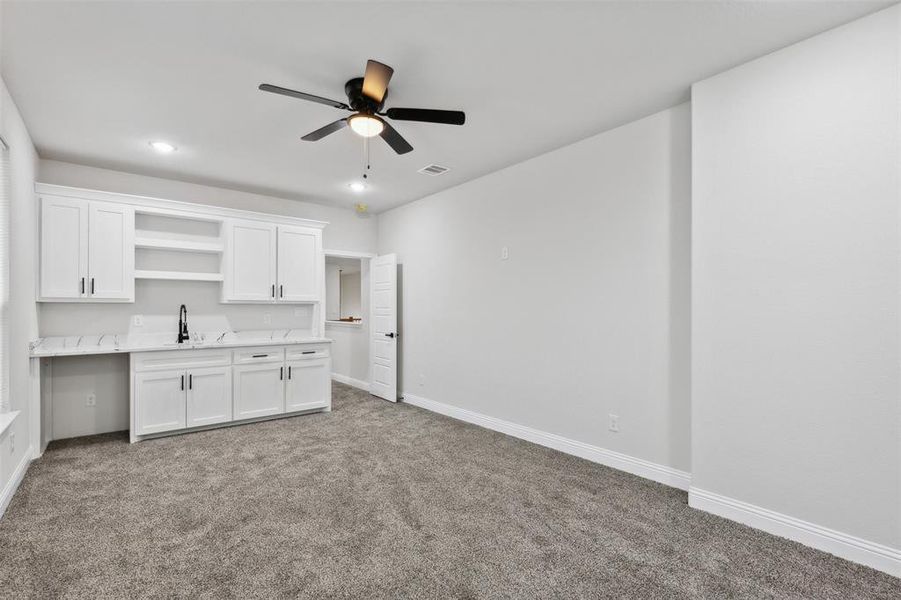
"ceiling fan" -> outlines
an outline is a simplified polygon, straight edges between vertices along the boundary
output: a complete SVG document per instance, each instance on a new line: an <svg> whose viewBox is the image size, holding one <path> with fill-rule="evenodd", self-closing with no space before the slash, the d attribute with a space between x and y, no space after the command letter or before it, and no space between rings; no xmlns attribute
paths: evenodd
<svg viewBox="0 0 901 600"><path fill-rule="evenodd" d="M465 121L465 113L460 111L408 108L390 108L381 113L387 95L388 85L394 71L391 67L374 60L368 60L364 77L351 79L345 85L345 91L350 104L265 83L259 86L260 90L318 103L349 111L356 114L335 121L302 137L306 141L317 141L349 125L354 132L366 138L377 136L382 137L397 154L406 154L414 149L382 116L392 119L458 125L463 125Z"/></svg>

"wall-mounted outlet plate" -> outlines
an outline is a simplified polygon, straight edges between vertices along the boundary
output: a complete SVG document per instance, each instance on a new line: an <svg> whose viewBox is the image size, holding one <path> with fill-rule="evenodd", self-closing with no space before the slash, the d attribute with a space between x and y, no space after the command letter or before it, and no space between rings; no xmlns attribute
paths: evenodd
<svg viewBox="0 0 901 600"><path fill-rule="evenodd" d="M89 394L86 398L86 406L89 407L95 407L96 405L96 395L94 394Z"/></svg>
<svg viewBox="0 0 901 600"><path fill-rule="evenodd" d="M619 421L619 416L614 414L609 414L609 422L608 429L612 432L620 432Z"/></svg>
<svg viewBox="0 0 901 600"><path fill-rule="evenodd" d="M501 250L501 260L507 260L509 257L509 250L507 246L503 246Z"/></svg>
<svg viewBox="0 0 901 600"><path fill-rule="evenodd" d="M263 320L264 324L269 325L271 324L271 313L265 313L263 316Z"/></svg>
<svg viewBox="0 0 901 600"><path fill-rule="evenodd" d="M133 320L134 326L139 327L143 326L143 315L137 314L138 315L134 315Z"/></svg>

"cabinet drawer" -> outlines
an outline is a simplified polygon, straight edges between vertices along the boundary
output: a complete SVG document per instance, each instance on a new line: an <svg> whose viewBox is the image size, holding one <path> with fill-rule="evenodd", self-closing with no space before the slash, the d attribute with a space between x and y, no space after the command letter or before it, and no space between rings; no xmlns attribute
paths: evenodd
<svg viewBox="0 0 901 600"><path fill-rule="evenodd" d="M291 346L286 349L287 360L319 359L329 357L329 346L324 344L318 345L299 345Z"/></svg>
<svg viewBox="0 0 901 600"><path fill-rule="evenodd" d="M229 366L231 357L228 350L210 349L200 350L166 351L156 351L133 353L133 359L134 371L162 370L175 368L186 369L201 367Z"/></svg>
<svg viewBox="0 0 901 600"><path fill-rule="evenodd" d="M284 360L285 352L284 347L274 346L263 346L265 347L244 348L233 351L233 358L234 364L242 364L272 362L280 362Z"/></svg>

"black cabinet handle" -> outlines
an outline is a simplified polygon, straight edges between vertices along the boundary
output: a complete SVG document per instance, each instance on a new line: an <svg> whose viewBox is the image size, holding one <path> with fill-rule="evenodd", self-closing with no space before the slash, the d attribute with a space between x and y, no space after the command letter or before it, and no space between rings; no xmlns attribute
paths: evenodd
<svg viewBox="0 0 901 600"><path fill-rule="evenodd" d="M256 354L252 355L252 358L259 358L268 357L268 354Z"/></svg>
<svg viewBox="0 0 901 600"><path fill-rule="evenodd" d="M279 286L279 297L282 298L284 297L283 290L283 286L281 283Z"/></svg>
<svg viewBox="0 0 901 600"><path fill-rule="evenodd" d="M281 367L280 370L280 380L283 380L284 378L284 367Z"/></svg>
<svg viewBox="0 0 901 600"><path fill-rule="evenodd" d="M304 351L301 353L305 355L310 354L315 354L316 351Z"/></svg>
<svg viewBox="0 0 901 600"><path fill-rule="evenodd" d="M290 366L288 366L288 379L290 380L292 377L292 367Z"/></svg>
<svg viewBox="0 0 901 600"><path fill-rule="evenodd" d="M85 279L83 276L81 279L81 294L84 294L85 292Z"/></svg>
<svg viewBox="0 0 901 600"><path fill-rule="evenodd" d="M184 388L185 380L185 376L183 375L181 375L181 384L180 388L183 392L185 388L185 386Z"/></svg>
<svg viewBox="0 0 901 600"><path fill-rule="evenodd" d="M91 279L91 293L93 296L95 289L95 281L93 277Z"/></svg>
<svg viewBox="0 0 901 600"><path fill-rule="evenodd" d="M275 284L272 284L271 289L271 294L272 298L275 298Z"/></svg>
<svg viewBox="0 0 901 600"><path fill-rule="evenodd" d="M189 390L193 389L193 375L191 374L189 374L188 385Z"/></svg>

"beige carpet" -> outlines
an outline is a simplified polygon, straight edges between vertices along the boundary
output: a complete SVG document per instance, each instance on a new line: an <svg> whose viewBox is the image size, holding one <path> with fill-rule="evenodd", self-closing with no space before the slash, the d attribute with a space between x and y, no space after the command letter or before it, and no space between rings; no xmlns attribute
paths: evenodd
<svg viewBox="0 0 901 600"><path fill-rule="evenodd" d="M630 598L901 598L901 581L805 547L687 508L686 493L403 404L394 405L336 384L334 412L179 436L130 445L121 433L55 443L33 464L0 525L0 595L4 598Z"/></svg>

